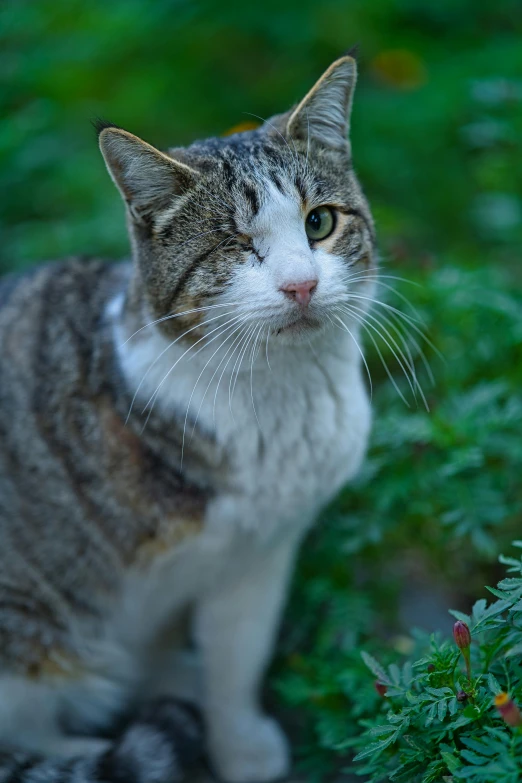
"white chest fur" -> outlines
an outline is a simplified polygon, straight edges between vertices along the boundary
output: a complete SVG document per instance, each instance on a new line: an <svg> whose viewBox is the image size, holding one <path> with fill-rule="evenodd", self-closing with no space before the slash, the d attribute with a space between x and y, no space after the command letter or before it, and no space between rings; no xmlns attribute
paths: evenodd
<svg viewBox="0 0 522 783"><path fill-rule="evenodd" d="M360 369L360 357L349 335L341 333L323 335L314 345L279 346L259 349L252 365L249 351L235 382L233 375L234 363L218 366L226 351L226 346L212 358L216 345L196 353L178 344L172 345L157 332L134 346L131 340L120 347L121 362L131 389L139 389L134 404L141 407L157 392L154 402L168 421L174 416L185 424L185 441L189 442L194 421L213 434L220 446L226 451L231 468L232 493L238 505L233 523L267 534L274 526L309 521L321 507L358 468L366 446L370 423L369 405Z"/></svg>
<svg viewBox="0 0 522 783"><path fill-rule="evenodd" d="M256 557L256 551L277 539L298 534L309 526L321 508L357 470L364 455L370 424L369 405L359 366L359 355L350 337L341 333L324 335L312 345L269 347L269 364L263 344L251 367L249 354L234 386L233 361L221 376L224 364L214 373L225 350L205 367L213 351L202 351L191 360L192 350L183 356L187 346L171 345L157 332L142 340L126 342L117 335L123 369L132 390L140 387L134 404L142 408L159 387L155 403L168 423L170 417L186 423L185 441L189 441L194 421L211 433L226 452L230 468L230 492L215 499L208 507L204 533L195 541L189 542L144 580L132 581L125 603L132 615L140 614L140 636L148 635L143 626L143 617L151 624L150 632L174 606L192 599L224 570L243 568ZM124 610L122 619L130 615Z"/></svg>

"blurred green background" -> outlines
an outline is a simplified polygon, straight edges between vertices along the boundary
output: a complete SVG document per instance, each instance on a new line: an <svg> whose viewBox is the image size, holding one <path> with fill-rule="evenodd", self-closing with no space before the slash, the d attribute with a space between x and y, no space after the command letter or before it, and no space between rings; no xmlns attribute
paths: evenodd
<svg viewBox="0 0 522 783"><path fill-rule="evenodd" d="M376 214L383 248L423 263L436 251L495 258L497 264L512 264L512 250L522 238L520 135L522 131L520 71L521 6L518 0L477 3L472 0L375 0L371 3L363 0L268 0L262 3L202 0L33 0L7 0L0 5L1 134L0 139L3 237L0 250L4 268L69 253L102 253L117 257L127 252L122 211L99 157L89 123L94 116L106 117L161 147L223 132L248 118L249 111L266 117L295 103L331 61L356 42L360 44L360 79L353 124L355 160Z"/></svg>
<svg viewBox="0 0 522 783"><path fill-rule="evenodd" d="M353 117L354 162L376 216L384 273L410 279L415 285L388 280L416 309L442 361L427 343L424 347L436 381L431 385L414 342L411 346L431 412L411 400L409 409L398 397L370 340L368 350L374 385L374 431L370 455L359 479L328 510L302 553L273 680L278 707L295 727L297 753L311 774L321 778L330 773L341 742L359 730L359 720L376 704L358 655L362 645L386 655L412 651L412 625L450 630L449 604L465 610L496 577L495 556L522 530L522 256L522 6L518 0L372 0L268 0L262 3L167 0L4 1L0 7L0 198L1 220L0 268L5 271L69 254L101 254L115 259L128 253L122 204L101 162L90 120L101 115L159 146L178 145L250 120L249 112L266 116L289 108L339 54L358 42L360 75ZM406 383L385 340L379 346L397 384L408 395ZM402 299L383 288L387 302L411 313Z"/></svg>

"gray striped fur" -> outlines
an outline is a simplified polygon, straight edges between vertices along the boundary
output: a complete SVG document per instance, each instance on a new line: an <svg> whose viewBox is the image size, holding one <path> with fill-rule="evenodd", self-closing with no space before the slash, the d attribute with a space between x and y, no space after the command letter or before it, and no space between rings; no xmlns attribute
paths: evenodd
<svg viewBox="0 0 522 783"><path fill-rule="evenodd" d="M170 582L161 583L140 616L132 618L116 643L116 631L149 575L152 584L159 564L205 536L208 511L223 497L240 496L238 458L232 443L220 442L210 417L198 419L186 404L170 410L134 403L135 387L125 373L119 334L126 334L134 352L147 352L152 328L157 339L192 347L205 335L205 312L226 294L237 270L262 266L271 249L255 243L246 228L273 203L294 204L306 218L308 204L336 205L336 230L320 251L354 277L353 291L369 292L362 275L374 268L374 229L370 210L355 175L346 134L355 78L355 61L345 56L333 65L301 103L287 113L273 117L256 130L198 142L163 153L114 125L99 125L100 146L110 173L126 202L132 258L116 265L97 258L70 258L0 282L0 743L0 783L175 783L193 758L200 731L188 713L171 701L158 703L137 717L108 749L85 756L52 757L51 728L60 739L103 736L135 703L147 702L149 685L196 595L194 590L180 607L161 613L157 606L169 598ZM356 403L354 444L328 467L329 441L321 461L328 478L298 516L312 513L352 475L362 457L370 419L358 363L351 357ZM281 757L267 766L266 779L282 774L289 756L280 730L251 705L256 699L247 695L247 709L254 744L262 728L262 745L251 758L263 758L265 744ZM293 552L273 552L282 588L273 599L265 635L253 653L261 652L249 685L254 694L273 640ZM330 406L319 406L312 383L308 399L320 432L320 410L334 411L335 422L351 422L349 406L319 361L313 379L329 398ZM230 768L226 730L221 735L217 708L210 744L220 770ZM247 556L266 555L250 532L237 534ZM269 460L268 444L261 441L250 466L252 475ZM150 612L159 614L152 638L139 638ZM204 582L207 569L196 557L189 577ZM306 474L318 476L311 447ZM306 494L296 490L288 500L291 510ZM263 577L264 563L253 559L252 574ZM299 225L310 258L315 246L305 238L304 219ZM287 536L295 549L303 531ZM291 462L283 447L279 456L285 467ZM354 458L341 476L338 463ZM236 744L244 741L239 725Z"/></svg>

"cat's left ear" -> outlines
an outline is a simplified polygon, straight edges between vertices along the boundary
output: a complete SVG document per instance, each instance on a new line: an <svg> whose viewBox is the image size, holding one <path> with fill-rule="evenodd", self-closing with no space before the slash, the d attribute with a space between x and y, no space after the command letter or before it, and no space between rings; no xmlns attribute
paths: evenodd
<svg viewBox="0 0 522 783"><path fill-rule="evenodd" d="M339 148L346 147L353 96L357 75L356 59L347 54L333 63L305 97L290 114L286 127L286 132L289 137L303 140L314 139L330 147Z"/></svg>

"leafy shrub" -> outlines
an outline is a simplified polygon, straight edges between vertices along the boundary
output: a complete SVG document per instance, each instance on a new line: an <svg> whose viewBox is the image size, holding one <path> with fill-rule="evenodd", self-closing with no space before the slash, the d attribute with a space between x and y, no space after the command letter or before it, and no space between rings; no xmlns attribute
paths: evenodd
<svg viewBox="0 0 522 783"><path fill-rule="evenodd" d="M509 566L508 571L518 575L503 579L496 588L488 588L498 599L488 605L484 598L474 604L471 617L455 611L454 616L468 625L472 636L470 680L459 664L460 652L453 643L432 637L426 655L414 661L407 660L401 668L394 662L386 670L372 657L363 652L365 662L382 687L385 704L371 716L364 720L365 730L362 735L345 743L359 750L355 758L357 773L374 782L388 780L403 783L414 781L430 783L441 780L470 780L479 783L515 783L522 778L522 715L515 704L522 703L522 558L501 557L501 562ZM499 704L515 700L504 720L493 704L495 695ZM498 697L508 690L509 698ZM522 541L514 541L515 546L522 547Z"/></svg>

